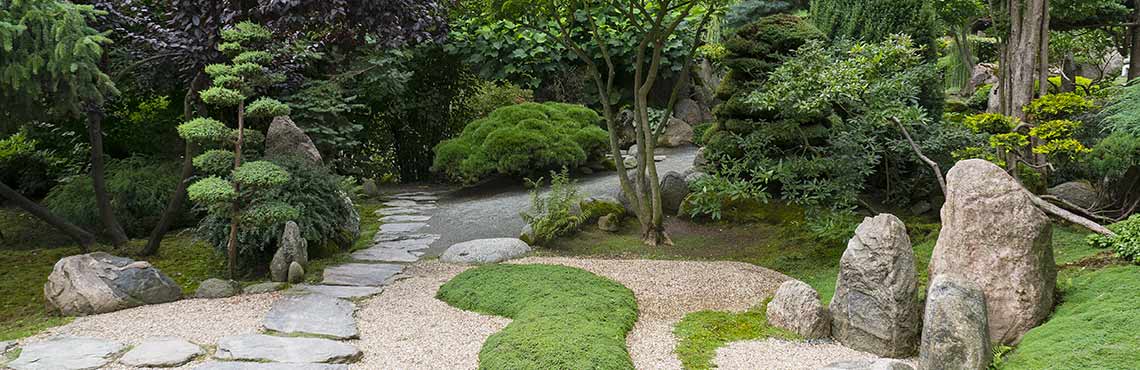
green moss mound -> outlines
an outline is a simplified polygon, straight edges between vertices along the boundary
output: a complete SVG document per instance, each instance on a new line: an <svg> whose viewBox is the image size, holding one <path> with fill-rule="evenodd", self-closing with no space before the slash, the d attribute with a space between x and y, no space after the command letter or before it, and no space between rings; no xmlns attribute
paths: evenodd
<svg viewBox="0 0 1140 370"><path fill-rule="evenodd" d="M513 318L513 322L486 340L479 356L479 369L634 369L626 347L625 337L637 319L637 305L633 293L627 288L613 281L577 268L549 265L508 265L483 266L463 272L442 286L437 293L438 298L460 309Z"/></svg>
<svg viewBox="0 0 1140 370"><path fill-rule="evenodd" d="M692 370L714 368L713 362L717 349L731 342L764 338L797 339L796 334L768 325L766 315L766 302L743 313L714 311L700 311L687 314L674 328L674 333L680 341L676 350L684 368Z"/></svg>
<svg viewBox="0 0 1140 370"><path fill-rule="evenodd" d="M1028 332L1017 348L1005 361L1003 369L1116 369L1135 368L1140 362L1140 319L1140 307L1136 300L1140 287L1140 266L1117 266L1080 274L1066 281L1063 274L1060 284L1063 300L1048 322Z"/></svg>
<svg viewBox="0 0 1140 370"><path fill-rule="evenodd" d="M585 106L551 102L542 104L526 103L499 108L486 117L472 122L466 126L459 137L442 142L435 147L435 156L432 171L442 174L452 181L467 184L471 184L496 174L518 177L542 174L565 167L572 168L591 162L602 160L609 135L600 127L601 117L595 112Z"/></svg>

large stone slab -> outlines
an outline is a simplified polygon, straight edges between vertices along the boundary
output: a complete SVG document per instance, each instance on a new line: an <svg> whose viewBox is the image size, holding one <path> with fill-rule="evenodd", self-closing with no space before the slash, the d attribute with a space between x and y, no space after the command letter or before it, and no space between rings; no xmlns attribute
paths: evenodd
<svg viewBox="0 0 1140 370"><path fill-rule="evenodd" d="M252 334L227 337L220 339L214 357L219 360L294 363L328 363L339 364L355 362L362 356L362 352L354 346L348 344L327 339L311 338L282 337L258 334Z"/></svg>
<svg viewBox="0 0 1140 370"><path fill-rule="evenodd" d="M11 369L20 370L56 370L95 369L105 366L126 348L122 343L91 338L75 337L58 337L42 342L24 345L19 357L6 365Z"/></svg>
<svg viewBox="0 0 1140 370"><path fill-rule="evenodd" d="M389 199L398 200L406 200L418 202L435 202L439 200L439 197L434 195L414 194L402 194L393 196Z"/></svg>
<svg viewBox="0 0 1140 370"><path fill-rule="evenodd" d="M409 223L399 223L381 224L380 233L385 234L403 234L412 233L428 226L428 224L420 222L413 222Z"/></svg>
<svg viewBox="0 0 1140 370"><path fill-rule="evenodd" d="M323 284L330 285L363 286L379 287L387 284L389 279L403 270L403 266L390 264L379 264L352 263L326 268L324 272Z"/></svg>
<svg viewBox="0 0 1140 370"><path fill-rule="evenodd" d="M928 271L931 279L943 273L968 277L981 288L986 299L988 324L991 342L1015 345L1024 333L1043 322L1053 310L1057 274L1052 245L1052 228L1050 218L1034 204L1030 194L1012 177L995 165L985 160L966 160L958 163L947 174L947 192L946 201L941 211L942 229L932 255Z"/></svg>
<svg viewBox="0 0 1140 370"><path fill-rule="evenodd" d="M384 223L408 223L425 222L430 220L432 216L416 215L390 215L390 216L381 217L380 221Z"/></svg>
<svg viewBox="0 0 1140 370"><path fill-rule="evenodd" d="M993 357L991 350L988 330L986 302L981 289L965 278L943 274L935 277L931 282L928 290L919 360L919 368L926 370L988 370Z"/></svg>
<svg viewBox="0 0 1140 370"><path fill-rule="evenodd" d="M479 264L496 263L515 258L530 252L531 248L526 242L516 238L494 238L492 239L480 239L454 244L445 251L441 257L441 261L448 263L467 264Z"/></svg>
<svg viewBox="0 0 1140 370"><path fill-rule="evenodd" d="M897 217L887 214L882 214L872 218L867 218L858 227L841 258L835 293L830 305L832 335L838 341L849 348L885 357L897 358L908 357L917 351L921 327L921 308L916 296L918 283L913 250L905 226Z"/></svg>
<svg viewBox="0 0 1140 370"><path fill-rule="evenodd" d="M180 338L173 337L145 338L141 344L131 349L119 360L121 364L134 367L175 367L183 365L206 353L200 346Z"/></svg>
<svg viewBox="0 0 1140 370"><path fill-rule="evenodd" d="M44 287L48 310L69 316L78 316L110 312L142 305L170 302L181 298L182 290L173 280L146 262L115 256L102 252L71 256L60 259L55 265Z"/></svg>
<svg viewBox="0 0 1140 370"><path fill-rule="evenodd" d="M384 246L389 247L400 246L395 248L416 250L409 247L413 246L424 245L429 245L440 239L440 235L434 234L379 234L379 232L373 240L378 246L383 243L391 243Z"/></svg>
<svg viewBox="0 0 1140 370"><path fill-rule="evenodd" d="M420 206L424 204L416 201L410 200L401 200L391 200L383 203L383 205L390 207L413 207Z"/></svg>
<svg viewBox="0 0 1140 370"><path fill-rule="evenodd" d="M406 249L379 247L373 247L352 253L351 257L356 260L378 262L415 262L419 260L419 257Z"/></svg>
<svg viewBox="0 0 1140 370"><path fill-rule="evenodd" d="M198 370L346 370L350 368L346 365L330 364L310 364L288 363L267 363L245 362L210 362L199 365L193 369Z"/></svg>
<svg viewBox="0 0 1140 370"><path fill-rule="evenodd" d="M311 294L307 295L285 297L276 301L263 319L263 326L269 330L286 334L302 334L315 335L338 339L349 339L358 337L358 331L354 315L355 308L352 303L342 299L320 294Z"/></svg>
<svg viewBox="0 0 1140 370"><path fill-rule="evenodd" d="M384 289L376 287L361 287L347 286L325 285L296 285L293 290L306 293L320 294L343 299L360 299L370 297L381 293Z"/></svg>
<svg viewBox="0 0 1140 370"><path fill-rule="evenodd" d="M413 208L401 207L391 207L389 208L385 208L375 211L375 214L379 216L406 215L418 215L422 213L422 210Z"/></svg>

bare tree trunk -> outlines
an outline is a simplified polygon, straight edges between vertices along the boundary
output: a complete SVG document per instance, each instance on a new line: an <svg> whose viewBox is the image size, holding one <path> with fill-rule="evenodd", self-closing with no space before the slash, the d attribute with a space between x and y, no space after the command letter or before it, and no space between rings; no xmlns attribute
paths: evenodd
<svg viewBox="0 0 1140 370"><path fill-rule="evenodd" d="M101 222L109 235L112 243L117 249L127 245L128 239L123 229L115 217L105 182L105 168L102 135L102 123L104 116L102 108L92 104L87 107L88 130L91 148L91 176L98 209L100 214Z"/></svg>
<svg viewBox="0 0 1140 370"><path fill-rule="evenodd" d="M241 190L240 184L235 181L234 186L235 193L238 194L238 199L233 202L232 210L230 232L227 242L227 254L229 275L231 279L236 278L237 247L236 242L238 229L240 205L239 205ZM238 103L238 118L237 139L235 145L235 151L234 168L235 170L241 166L242 162L242 147L244 139L244 115L245 106L244 101Z"/></svg>
<svg viewBox="0 0 1140 370"><path fill-rule="evenodd" d="M194 144L190 142L185 142L184 158L180 174L180 180L170 198L167 205L158 222L149 237L148 242L140 254L150 256L158 253L162 240L172 224L179 214L185 197L189 179L194 173L193 158L197 152ZM199 109L205 114L205 109L197 97L198 92L205 88L208 82L203 72L198 72L191 82L190 87L184 99L184 118L187 122L193 118L195 101L199 101Z"/></svg>
<svg viewBox="0 0 1140 370"><path fill-rule="evenodd" d="M1047 28L1048 24L1046 4L1048 0L1008 0L1008 2L1001 2L1005 8L999 10L1008 12L1010 29L1003 44L1004 48L1001 59L1002 77L999 81L1001 93L1001 113L1023 120L1026 118L1023 108L1033 100L1035 94L1034 85L1039 80L1041 68L1047 70L1047 66L1041 66L1042 42L1047 40Z"/></svg>
<svg viewBox="0 0 1140 370"><path fill-rule="evenodd" d="M95 236L79 227L51 213L51 211L29 199L23 196L0 181L0 196L9 200L21 208L67 235L75 241L83 252L88 252L95 243Z"/></svg>
<svg viewBox="0 0 1140 370"><path fill-rule="evenodd" d="M969 26L961 26L953 32L953 40L959 51L959 55L960 61L964 66L966 74L966 78L965 83L960 87L959 95L965 97L972 96L977 88L973 80L973 73L976 66L976 61L969 43Z"/></svg>
<svg viewBox="0 0 1140 370"><path fill-rule="evenodd" d="M1040 33L1041 40L1039 45L1040 49L1038 66L1040 75L1039 82L1039 89L1038 96L1043 96L1048 94L1050 85L1049 79L1049 42L1050 38L1049 27L1050 20L1049 7L1049 0L1043 0L1043 14L1041 17Z"/></svg>
<svg viewBox="0 0 1140 370"><path fill-rule="evenodd" d="M1133 8L1132 24L1128 26L1129 41L1130 49L1130 58L1128 74L1127 76L1129 81L1133 80L1140 77L1140 4L1135 4Z"/></svg>

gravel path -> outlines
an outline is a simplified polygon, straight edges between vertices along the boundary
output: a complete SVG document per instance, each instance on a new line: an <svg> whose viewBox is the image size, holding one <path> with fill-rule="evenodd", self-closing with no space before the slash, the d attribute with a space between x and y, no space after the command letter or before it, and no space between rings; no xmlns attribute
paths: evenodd
<svg viewBox="0 0 1140 370"><path fill-rule="evenodd" d="M878 358L878 356L853 350L833 342L808 343L804 342L793 342L770 338L764 340L735 342L719 349L714 362L721 370L814 370L835 362ZM915 359L903 361L917 368Z"/></svg>

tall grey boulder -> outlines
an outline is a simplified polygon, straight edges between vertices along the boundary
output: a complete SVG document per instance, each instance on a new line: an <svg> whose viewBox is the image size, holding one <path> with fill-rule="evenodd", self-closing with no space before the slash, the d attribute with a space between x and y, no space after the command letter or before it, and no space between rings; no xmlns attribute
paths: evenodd
<svg viewBox="0 0 1140 370"><path fill-rule="evenodd" d="M985 297L977 285L964 278L947 274L934 277L928 290L920 351L919 368L927 370L987 370L992 359L988 329Z"/></svg>
<svg viewBox="0 0 1140 370"><path fill-rule="evenodd" d="M867 218L858 227L841 259L835 294L830 304L832 334L835 339L850 348L886 357L899 358L910 356L916 351L920 332L920 305L917 299L917 277L913 250L904 224L894 215L882 214L872 218Z"/></svg>
<svg viewBox="0 0 1140 370"><path fill-rule="evenodd" d="M282 234L278 241L278 248L270 264L270 270L271 280L275 282L286 282L288 278L290 263L297 262L303 267L308 265L307 241L302 236L298 225L292 221L288 221L285 226Z"/></svg>
<svg viewBox="0 0 1140 370"><path fill-rule="evenodd" d="M111 255L103 252L97 252L63 258L56 263L44 286L44 293L49 311L68 316L78 316L105 313L143 305L171 302L181 298L182 291L178 284L149 263Z"/></svg>
<svg viewBox="0 0 1140 370"><path fill-rule="evenodd" d="M794 332L807 339L816 339L827 338L830 334L830 321L827 313L822 304L820 295L806 283L798 280L790 280L781 284L774 296L767 306L767 320L773 326Z"/></svg>
<svg viewBox="0 0 1140 370"><path fill-rule="evenodd" d="M996 165L984 160L968 160L957 163L948 173L946 201L941 211L942 229L930 262L929 276L934 277L944 274L956 274L967 277L978 285L985 294L990 340L994 342L1012 345L1017 343L1024 333L1043 322L1052 310L1057 271L1052 251L1050 219L1031 200L1031 196L1017 181Z"/></svg>
<svg viewBox="0 0 1140 370"><path fill-rule="evenodd" d="M662 177L661 184L661 198L663 211L670 214L676 214L685 198L690 194L689 183L685 179L685 175L674 171L669 171Z"/></svg>
<svg viewBox="0 0 1140 370"><path fill-rule="evenodd" d="M272 157L291 156L303 159L315 165L323 164L321 155L308 135L287 116L280 116L273 119L266 136L266 157Z"/></svg>

